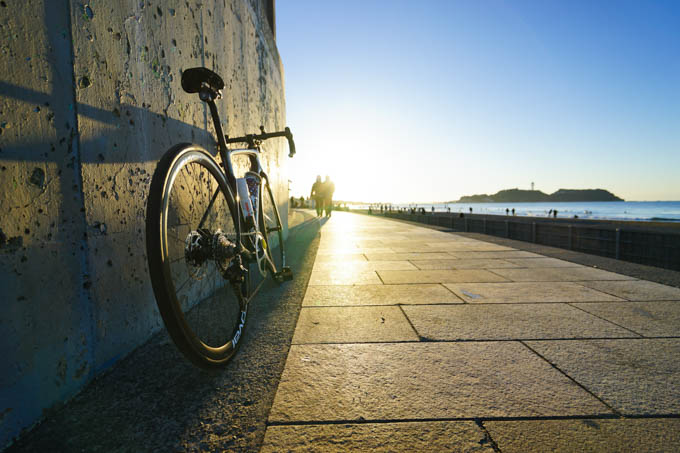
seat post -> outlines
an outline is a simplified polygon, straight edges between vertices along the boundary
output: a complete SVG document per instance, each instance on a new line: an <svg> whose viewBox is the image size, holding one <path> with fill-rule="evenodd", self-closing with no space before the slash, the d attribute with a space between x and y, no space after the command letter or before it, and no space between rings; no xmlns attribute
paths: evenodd
<svg viewBox="0 0 680 453"><path fill-rule="evenodd" d="M206 101L209 107L215 130L217 137L219 147L219 151L225 172L232 190L235 190L235 180L233 177L233 171L231 167L231 163L227 155L227 146L222 128L221 127L219 115L215 102L212 98Z"/></svg>

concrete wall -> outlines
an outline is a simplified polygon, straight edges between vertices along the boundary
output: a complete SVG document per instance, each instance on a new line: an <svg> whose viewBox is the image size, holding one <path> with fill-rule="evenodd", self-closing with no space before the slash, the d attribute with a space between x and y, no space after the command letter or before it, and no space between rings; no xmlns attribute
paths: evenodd
<svg viewBox="0 0 680 453"><path fill-rule="evenodd" d="M0 4L0 302L0 449L47 412L78 392L88 381L134 349L162 327L149 282L144 243L145 205L152 173L159 158L175 142L195 142L214 150L213 132L204 103L180 90L181 70L202 65L217 71L225 80L224 98L219 103L225 134L234 135L256 131L261 123L270 131L286 126L282 68L267 15L271 10L266 0L140 1L3 0ZM286 143L284 139L267 145L263 163L273 178L283 218L287 217Z"/></svg>

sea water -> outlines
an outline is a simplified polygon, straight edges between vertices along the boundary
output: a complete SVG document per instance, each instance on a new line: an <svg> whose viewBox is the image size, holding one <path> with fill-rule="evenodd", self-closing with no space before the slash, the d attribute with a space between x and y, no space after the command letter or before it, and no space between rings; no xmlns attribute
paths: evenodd
<svg viewBox="0 0 680 453"><path fill-rule="evenodd" d="M598 219L621 220L656 221L680 221L680 201L634 202L622 201L620 202L547 202L525 203L448 203L392 204L392 208L423 208L430 213L433 206L436 212L446 212L450 209L451 213L469 213L471 207L474 214L484 214L505 215L507 208L512 216L512 208L517 216L553 217L553 213L556 209L558 218L569 218ZM367 209L368 205L351 207L362 209ZM373 208L380 206L378 202Z"/></svg>

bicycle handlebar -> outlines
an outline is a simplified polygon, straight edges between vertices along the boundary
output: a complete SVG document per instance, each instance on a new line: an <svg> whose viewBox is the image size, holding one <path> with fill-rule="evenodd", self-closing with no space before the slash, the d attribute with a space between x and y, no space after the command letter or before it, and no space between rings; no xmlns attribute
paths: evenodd
<svg viewBox="0 0 680 453"><path fill-rule="evenodd" d="M260 126L261 134L249 134L245 136L230 138L225 136L226 143L238 143L240 142L247 143L252 146L255 146L255 140L262 141L272 138L279 137L284 137L287 139L289 146L289 157L293 157L296 153L295 145L292 134L288 126L284 131L273 132L269 133L264 132L264 127Z"/></svg>

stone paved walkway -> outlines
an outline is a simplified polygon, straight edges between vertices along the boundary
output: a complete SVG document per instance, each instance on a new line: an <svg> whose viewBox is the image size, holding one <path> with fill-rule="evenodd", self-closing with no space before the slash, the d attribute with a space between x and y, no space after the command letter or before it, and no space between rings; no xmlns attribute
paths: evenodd
<svg viewBox="0 0 680 453"><path fill-rule="evenodd" d="M269 416L263 451L491 451L514 452L547 451L680 451L680 289L474 239L374 217L338 212L322 227L320 245L284 371Z"/></svg>

